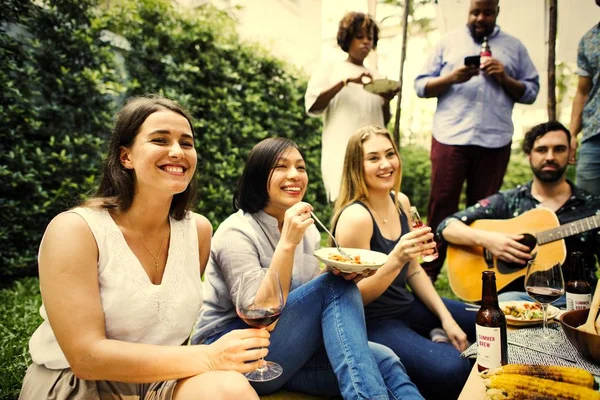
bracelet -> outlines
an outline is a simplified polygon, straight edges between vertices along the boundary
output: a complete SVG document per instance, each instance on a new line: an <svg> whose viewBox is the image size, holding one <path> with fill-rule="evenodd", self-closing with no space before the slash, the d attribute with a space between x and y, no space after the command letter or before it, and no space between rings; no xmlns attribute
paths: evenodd
<svg viewBox="0 0 600 400"><path fill-rule="evenodd" d="M347 86L348 82L348 79L346 78L344 78L342 82L344 87Z"/></svg>
<svg viewBox="0 0 600 400"><path fill-rule="evenodd" d="M408 282L411 278L420 273L424 270L420 269L416 271L409 275L406 280Z"/></svg>

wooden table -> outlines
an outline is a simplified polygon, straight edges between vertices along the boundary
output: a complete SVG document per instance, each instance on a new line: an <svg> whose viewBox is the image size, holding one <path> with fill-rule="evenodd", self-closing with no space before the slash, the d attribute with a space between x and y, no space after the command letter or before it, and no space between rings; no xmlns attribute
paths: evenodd
<svg viewBox="0 0 600 400"><path fill-rule="evenodd" d="M460 394L458 400L482 400L486 399L486 390L483 379L479 375L477 368L477 364L475 363L467 380Z"/></svg>

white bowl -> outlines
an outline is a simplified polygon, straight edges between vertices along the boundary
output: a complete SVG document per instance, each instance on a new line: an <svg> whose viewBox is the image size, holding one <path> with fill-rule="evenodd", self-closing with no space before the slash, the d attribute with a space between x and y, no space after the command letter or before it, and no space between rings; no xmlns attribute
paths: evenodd
<svg viewBox="0 0 600 400"><path fill-rule="evenodd" d="M314 253L315 257L328 266L335 268L343 272L353 273L354 272L361 272L365 270L376 270L387 262L388 258L386 254L379 252L363 249L349 248L341 247L345 252L353 256L360 256L360 264L328 259L331 254L339 255L337 248L332 247L318 249Z"/></svg>

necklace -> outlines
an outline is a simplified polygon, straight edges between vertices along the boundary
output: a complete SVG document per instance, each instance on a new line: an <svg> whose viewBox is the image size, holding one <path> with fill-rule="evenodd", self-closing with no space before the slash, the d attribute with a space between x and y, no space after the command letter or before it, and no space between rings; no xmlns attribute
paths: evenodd
<svg viewBox="0 0 600 400"><path fill-rule="evenodd" d="M144 242L140 234L133 223L131 219L129 214L127 214L129 221L131 225L138 237L143 246L149 254L153 257L155 270L158 271L158 259L160 255L167 232L168 228L168 225L165 230L165 234L162 239L156 256L151 252Z"/></svg>
<svg viewBox="0 0 600 400"><path fill-rule="evenodd" d="M377 215L383 223L383 224L387 224L388 220L389 211L389 207L388 205L387 210L385 218L383 218L379 212L370 204L372 209L376 212Z"/></svg>

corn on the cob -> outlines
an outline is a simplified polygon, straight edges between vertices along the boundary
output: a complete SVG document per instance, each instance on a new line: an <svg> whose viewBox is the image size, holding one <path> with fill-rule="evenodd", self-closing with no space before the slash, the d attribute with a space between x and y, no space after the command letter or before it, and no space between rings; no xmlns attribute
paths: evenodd
<svg viewBox="0 0 600 400"><path fill-rule="evenodd" d="M549 398L567 400L600 400L600 393L590 388L563 382L558 382L531 376L511 374L503 374L491 376L485 380L486 387L496 389L500 389L507 394L507 399L540 399Z"/></svg>
<svg viewBox="0 0 600 400"><path fill-rule="evenodd" d="M591 373L583 369L574 367L558 366L532 365L522 364L508 364L491 371L488 370L481 374L483 377L496 375L509 374L516 374L534 376L539 378L548 379L560 382L565 382L587 387L594 388L596 384L594 377Z"/></svg>

